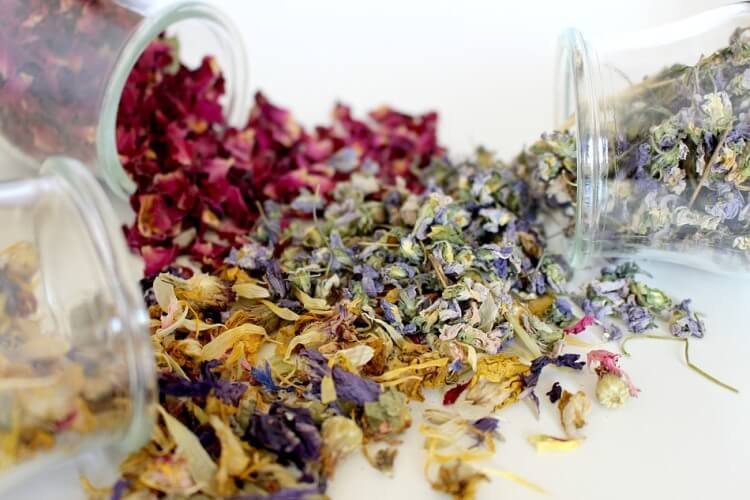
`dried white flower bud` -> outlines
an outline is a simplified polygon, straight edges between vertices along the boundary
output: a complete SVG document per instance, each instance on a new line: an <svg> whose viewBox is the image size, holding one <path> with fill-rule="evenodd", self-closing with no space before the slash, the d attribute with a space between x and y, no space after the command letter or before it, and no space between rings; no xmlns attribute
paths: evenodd
<svg viewBox="0 0 750 500"><path fill-rule="evenodd" d="M598 381L596 388L596 396L598 401L605 407L613 409L621 407L630 397L629 389L626 382L619 377L608 373L601 376Z"/></svg>

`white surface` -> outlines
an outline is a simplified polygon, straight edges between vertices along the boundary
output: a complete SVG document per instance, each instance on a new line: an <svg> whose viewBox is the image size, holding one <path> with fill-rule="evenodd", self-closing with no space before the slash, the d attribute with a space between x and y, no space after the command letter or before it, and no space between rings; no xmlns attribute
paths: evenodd
<svg viewBox="0 0 750 500"><path fill-rule="evenodd" d="M508 158L552 123L554 45L557 33L566 25L575 24L587 29L632 29L694 13L717 3L697 0L651 2L646 0L500 2L410 1L351 2L329 0L312 2L216 0L241 26L252 57L252 83L282 105L291 107L307 125L324 120L337 97L353 105L358 115L384 102L413 112L435 108L441 112L441 139L456 153L466 153L481 142ZM750 287L738 281L665 265L649 264L653 283L679 298L692 297L697 308L705 313L709 336L691 344L693 361L742 391L736 396L707 382L684 366L681 344L646 340L632 342L633 357L623 363L643 393L618 411L607 411L595 404L584 433L589 439L573 454L537 455L525 438L532 433L561 434L556 409L543 400L541 421L536 421L523 403L499 413L506 442L500 445L493 465L514 471L546 488L553 498L576 500L630 500L635 498L726 499L746 498L750 489L750 435L746 428L750 407L750 343L746 326ZM422 477L423 450L414 425L397 460L395 477L390 480L373 471L359 456L340 465L329 491L334 499L383 499L446 498L432 492ZM47 474L5 497L20 500L44 498L77 499L82 497L74 469L65 469ZM534 499L542 497L498 478L480 488L481 499ZM568 377L561 370L547 369L539 385L541 394L557 379L570 390L581 384L591 394L593 375Z"/></svg>

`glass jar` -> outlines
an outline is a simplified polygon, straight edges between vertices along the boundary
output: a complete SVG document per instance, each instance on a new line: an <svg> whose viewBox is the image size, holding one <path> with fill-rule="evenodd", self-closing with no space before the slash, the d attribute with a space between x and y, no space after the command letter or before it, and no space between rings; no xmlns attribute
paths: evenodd
<svg viewBox="0 0 750 500"><path fill-rule="evenodd" d="M735 3L671 24L621 36L589 37L572 28L561 37L559 62L560 88L557 117L575 136L577 160L575 186L575 233L571 261L578 267L587 265L593 257L635 255L642 258L674 262L721 273L750 272L750 98L750 3Z"/></svg>
<svg viewBox="0 0 750 500"><path fill-rule="evenodd" d="M4 221L0 237L0 493L31 474L60 461L86 455L116 463L127 454L148 440L154 419L155 371L147 326L148 318L136 281L126 263L127 251L112 210L97 182L81 164L57 156L46 161L38 178L0 182L0 220Z"/></svg>
<svg viewBox="0 0 750 500"><path fill-rule="evenodd" d="M249 97L247 59L242 39L228 18L209 5L191 1L172 3L158 7L153 2L141 0L0 0L0 140L6 155L13 154L15 159L33 167L49 156L60 154L76 158L90 166L98 165L97 172L117 195L125 196L136 188L119 161L116 141L116 124L119 104L127 78L138 59L150 42L168 29L192 41L200 41L195 54L214 54L224 71L226 79L225 112L230 124L243 125L247 117Z"/></svg>

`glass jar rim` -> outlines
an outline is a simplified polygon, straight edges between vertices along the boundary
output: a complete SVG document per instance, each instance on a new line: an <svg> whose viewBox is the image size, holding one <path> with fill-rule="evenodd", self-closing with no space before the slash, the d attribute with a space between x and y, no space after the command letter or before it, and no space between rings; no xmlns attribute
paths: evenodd
<svg viewBox="0 0 750 500"><path fill-rule="evenodd" d="M249 94L248 89L249 67L246 49L240 33L232 21L221 10L200 1L182 0L150 12L143 18L119 55L103 97L101 113L96 132L96 144L98 164L102 171L102 176L110 189L121 198L125 198L135 190L136 186L123 167L119 157L116 138L116 129L119 106L127 80L141 55L152 41L170 26L179 22L193 19L204 20L214 24L223 33L225 40L217 37L230 60L229 64L222 69L227 76L227 93L229 100L226 107L227 118L230 124L240 125L244 123L249 112Z"/></svg>

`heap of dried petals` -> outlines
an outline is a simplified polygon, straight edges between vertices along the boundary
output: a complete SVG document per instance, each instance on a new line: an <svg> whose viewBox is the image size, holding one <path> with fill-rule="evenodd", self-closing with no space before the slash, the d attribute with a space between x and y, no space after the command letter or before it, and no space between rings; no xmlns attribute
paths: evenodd
<svg viewBox="0 0 750 500"><path fill-rule="evenodd" d="M148 261L143 289L150 308L159 375L161 420L151 443L124 463L117 494L172 494L251 498L319 498L342 458L360 449L377 470L393 469L399 436L413 424L409 401L424 401L427 392L441 391L444 408L426 410L421 427L427 452L426 477L433 487L458 499L472 499L480 482L498 475L538 491L538 487L507 471L497 471L480 464L494 452L499 420L492 413L523 400L542 411L535 389L545 366L580 371L585 364L578 354L566 352L566 339L596 324L604 327L607 340L615 337L609 315L625 320L633 331L643 331L656 315L671 322L675 336L703 330L687 301L674 308L666 295L633 279L638 269L630 263L607 269L578 296L566 289L571 274L564 260L548 252L542 225L536 219L538 204L526 181L483 149L471 160L456 165L441 157L434 140L434 117L411 118L391 112L374 113L372 126L353 121L345 107L336 107L334 126L307 134L284 112L258 96L248 128L241 132L225 126L216 99L222 92L221 76L210 60L193 72L174 63L172 49L165 39L151 47L131 79L128 100L144 104L157 119L146 128L121 116L119 135L125 164L140 186L132 201L139 217L127 234ZM591 406L586 394L565 392L560 386L549 395L557 402L566 439L540 435L530 438L539 450L573 449L581 443L578 433ZM611 365L598 358L597 374L615 375ZM166 94L187 96L184 100L165 99ZM583 307L583 316L574 314L574 303ZM179 255L181 266L166 267Z"/></svg>
<svg viewBox="0 0 750 500"><path fill-rule="evenodd" d="M289 202L304 193L288 210L306 213L319 209L340 181L373 171L378 182L391 183L400 177L409 189L419 191L422 187L414 174L444 152L437 142L437 116L435 112L413 117L384 107L370 113L368 122L356 119L345 105L337 104L333 111L332 124L309 131L302 128L289 112L274 105L262 94L257 94L248 124L240 130L226 124L220 101L224 93L224 78L215 60L207 58L194 70L179 64L174 42L164 37L152 43L142 56L128 79L120 105L117 130L118 149L124 168L137 183L137 191L130 200L138 220L125 231L131 248L139 252L145 260L147 276L152 276L165 268L181 255L188 255L209 269L218 267L231 248L242 245L262 214L271 215L279 208L272 202ZM279 227L267 228L267 239L276 243Z"/></svg>
<svg viewBox="0 0 750 500"><path fill-rule="evenodd" d="M412 424L409 400L423 400L425 391L442 390L445 404L481 414L471 420L439 409L428 412L424 426L428 451L427 477L436 488L469 499L480 477L499 475L535 489L539 488L507 471L494 471L476 463L492 454L498 422L490 413L524 399L539 404L534 389L545 365L579 370L585 365L577 354L565 353L565 329L578 323L569 300L562 297L569 274L562 260L544 252L545 241L523 182L484 151L475 160L455 165L438 160L422 173L428 192L414 194L400 181L389 184L367 169L336 185L329 198L307 211L287 212L282 207L266 215L209 275L200 270L200 263L170 270L144 282L153 320L152 330L160 373L160 392L164 418L156 439L122 467L127 491L175 492L176 484L211 495L287 494L302 497L323 493L341 458L361 447L376 468L388 470L395 460L394 440ZM184 472L179 482L156 483L142 471L162 470L165 462ZM579 428L587 407L577 395L564 422ZM300 192L289 205L304 206L311 194ZM265 227L281 228L284 221L278 240L268 240Z"/></svg>
<svg viewBox="0 0 750 500"><path fill-rule="evenodd" d="M0 134L18 149L40 160L61 152L84 161L93 160L94 143L99 115L98 97L102 76L109 73L121 49L122 37L139 21L139 17L115 1L25 0L0 0Z"/></svg>

